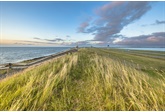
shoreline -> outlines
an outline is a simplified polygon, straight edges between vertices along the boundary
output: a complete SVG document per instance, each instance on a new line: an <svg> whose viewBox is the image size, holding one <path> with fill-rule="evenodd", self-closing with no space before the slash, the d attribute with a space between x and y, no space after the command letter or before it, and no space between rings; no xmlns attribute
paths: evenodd
<svg viewBox="0 0 165 112"><path fill-rule="evenodd" d="M65 48L57 47L55 48L51 47L45 48L47 47L40 47L42 48L34 47L35 48L23 47L19 48L19 47L5 47L5 49L2 49L2 54L1 52L2 58L2 63L1 61L0 66L2 66L9 63L18 63L23 62L28 60L32 60L45 57L48 56L56 54L60 52L66 51L75 48L73 47L63 47ZM11 55L10 52L10 51L12 51ZM16 49L18 48L18 50Z"/></svg>
<svg viewBox="0 0 165 112"><path fill-rule="evenodd" d="M46 56L39 57L27 60L21 61L22 62L12 63L4 64L0 64L0 80L6 78L8 76L10 76L14 74L15 73L19 72L32 66L37 66L41 64L43 64L41 63L49 60L50 60L54 58L57 58L66 54L73 53L73 52L77 52L79 50L75 48L71 48L71 49L63 51L53 54Z"/></svg>

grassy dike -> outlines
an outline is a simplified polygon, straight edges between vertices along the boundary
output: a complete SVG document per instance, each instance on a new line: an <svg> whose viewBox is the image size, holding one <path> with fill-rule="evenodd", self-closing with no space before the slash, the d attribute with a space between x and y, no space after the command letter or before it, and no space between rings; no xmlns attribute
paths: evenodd
<svg viewBox="0 0 165 112"><path fill-rule="evenodd" d="M123 52L119 50L104 49L88 48L81 48L78 52L66 55L52 61L46 62L40 66L29 68L20 73L14 75L6 78L0 81L0 110L165 110L165 70L163 60L134 55Z"/></svg>

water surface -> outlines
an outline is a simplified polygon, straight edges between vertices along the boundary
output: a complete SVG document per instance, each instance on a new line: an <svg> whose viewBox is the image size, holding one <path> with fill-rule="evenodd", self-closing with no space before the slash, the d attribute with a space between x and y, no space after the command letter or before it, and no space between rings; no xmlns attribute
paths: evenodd
<svg viewBox="0 0 165 112"><path fill-rule="evenodd" d="M10 63L14 63L26 60L35 58L49 55L57 53L63 51L70 49L70 47L0 47L0 64Z"/></svg>
<svg viewBox="0 0 165 112"><path fill-rule="evenodd" d="M122 49L135 50L140 50L153 51L165 51L165 48L120 48L118 49Z"/></svg>

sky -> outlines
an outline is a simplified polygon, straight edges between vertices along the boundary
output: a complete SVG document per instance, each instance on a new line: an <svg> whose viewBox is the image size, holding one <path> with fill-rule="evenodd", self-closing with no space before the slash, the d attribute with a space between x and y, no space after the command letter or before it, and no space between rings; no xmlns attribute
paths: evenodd
<svg viewBox="0 0 165 112"><path fill-rule="evenodd" d="M105 46L109 45L111 47L165 47L165 2L163 1L156 2L150 1L145 2L143 1L103 1L64 1L48 1L50 2L42 1L19 1L15 2L11 1L0 1L0 45L3 46L77 46L75 45L84 46Z"/></svg>

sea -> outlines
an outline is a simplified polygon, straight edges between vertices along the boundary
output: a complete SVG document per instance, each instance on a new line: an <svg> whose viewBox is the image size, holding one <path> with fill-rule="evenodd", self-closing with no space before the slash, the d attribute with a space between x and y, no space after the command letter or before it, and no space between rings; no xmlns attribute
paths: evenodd
<svg viewBox="0 0 165 112"><path fill-rule="evenodd" d="M139 50L152 51L165 51L165 48L117 48L120 49L133 50Z"/></svg>
<svg viewBox="0 0 165 112"><path fill-rule="evenodd" d="M22 61L31 59L40 57L45 56L46 56L67 50L68 50L72 47L0 47L0 64L13 63L21 62Z"/></svg>
<svg viewBox="0 0 165 112"><path fill-rule="evenodd" d="M0 47L0 64L15 63L23 61L44 56L47 56L52 54L56 54L56 53L70 49L72 47ZM119 48L121 49L138 50L144 50L161 51L165 51L165 48Z"/></svg>

